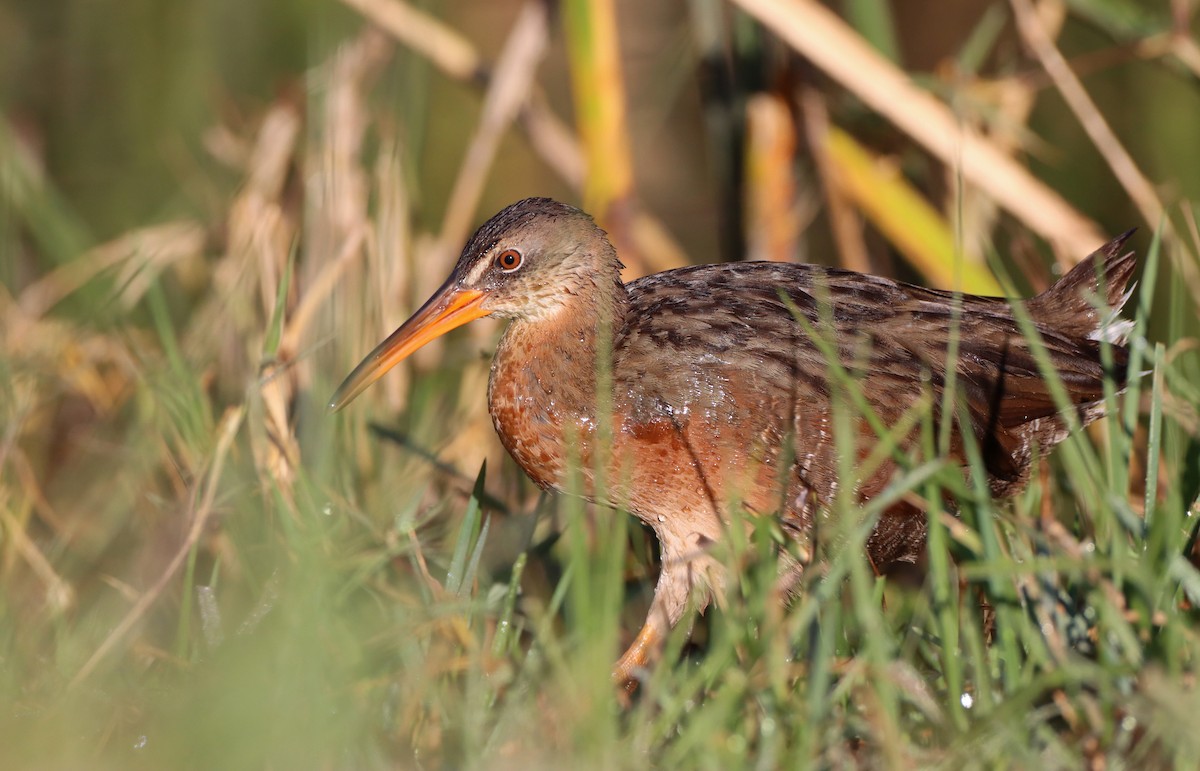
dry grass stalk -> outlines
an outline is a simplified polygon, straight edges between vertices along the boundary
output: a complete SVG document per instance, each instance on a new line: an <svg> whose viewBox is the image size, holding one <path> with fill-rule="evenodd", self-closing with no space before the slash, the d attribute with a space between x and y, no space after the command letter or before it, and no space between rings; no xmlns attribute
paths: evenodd
<svg viewBox="0 0 1200 771"><path fill-rule="evenodd" d="M314 72L325 96L313 113L319 117L320 131L314 132L307 162L312 169L306 197L306 228L299 286L302 293L285 326L279 357L288 360L298 355L303 341L313 339L312 329L321 340L337 336L349 342L376 335L378 323L370 313L378 308L384 314L397 298L385 293L389 284L379 278L391 270L407 271L405 260L384 267L378 259L369 261L365 272L347 269L365 255L370 257L372 225L369 212L371 176L363 161L363 149L372 121L367 95L372 82L390 61L395 47L391 39L378 29L366 28L353 40L339 47L331 59ZM363 298L377 296L379 302L366 305L367 312L346 315L360 323L355 327L334 329L334 308L363 308ZM301 388L313 387L314 363L306 358L294 362ZM340 356L332 361L339 369L350 364ZM318 323L318 311L324 312Z"/></svg>
<svg viewBox="0 0 1200 771"><path fill-rule="evenodd" d="M826 151L838 171L838 177L843 189L870 220L934 286L945 288L961 287L964 291L981 294L1000 295L1002 291L987 267L976 260L962 259L948 223L904 178L893 160L874 156L850 135L836 128L827 131Z"/></svg>
<svg viewBox="0 0 1200 771"><path fill-rule="evenodd" d="M246 167L246 184L231 205L228 222L229 248L217 267L213 282L220 289L214 296L214 306L208 311L225 318L224 307L241 308L241 317L231 313L224 329L227 342L220 354L243 364L238 369L247 373L261 356L262 336L272 315L291 249L298 232L297 218L282 201L286 180L291 169L301 128L300 116L290 104L277 104L265 115ZM283 490L289 489L295 467L299 462L299 449L287 420L294 385L286 375L259 372L263 413L261 430L250 432L254 458L265 479L277 480ZM255 311L251 292L257 292L259 311Z"/></svg>
<svg viewBox="0 0 1200 771"><path fill-rule="evenodd" d="M587 177L587 164L578 141L571 129L551 111L539 90L535 89L528 103L523 107L519 120L533 148L572 190L583 190Z"/></svg>
<svg viewBox="0 0 1200 771"><path fill-rule="evenodd" d="M0 448L0 468L4 468L6 461L10 463L16 474L21 492L31 500L33 510L43 522L49 526L58 538L66 536L69 528L67 520L54 509L47 497L34 465L25 451L16 445L16 440L21 434L22 421L14 420L11 424L10 433L3 448ZM8 569L10 565L5 552L4 570Z"/></svg>
<svg viewBox="0 0 1200 771"><path fill-rule="evenodd" d="M289 240L275 239L262 245L263 264L279 268L273 273L263 272L262 317L272 319L280 290L298 299L287 304L275 359L265 364L259 380L263 412L263 433L252 432L256 460L288 497L300 459L300 449L290 417L297 390L312 387L311 369L306 360L296 361L297 352L315 316L339 283L338 278L361 252L368 227L369 178L361 162L364 141L371 118L365 95L371 81L391 57L392 43L382 33L369 28L351 42L338 48L331 60L317 70L325 87L321 135L312 187L319 208L311 218L310 243L297 283L298 291L279 286L280 275L298 232L288 232Z"/></svg>
<svg viewBox="0 0 1200 771"><path fill-rule="evenodd" d="M987 107L988 116L979 116L978 112L964 115L992 140L997 148L1009 155L1014 155L1021 150L1028 134L1026 127L1038 95L1038 88L1027 78L1007 78L999 81L967 85L968 99L982 99ZM992 234L1000 212L996 201L970 184L963 185L958 169L946 168L948 194L944 210L957 220L964 256L979 261L994 242ZM1037 7L1037 13L1043 28L1049 36L1056 38L1068 14L1063 0L1041 0Z"/></svg>
<svg viewBox="0 0 1200 771"><path fill-rule="evenodd" d="M339 253L322 264L319 271L299 298L283 329L277 357L281 362L291 363L301 351L301 343L310 336L310 328L322 306L335 291L349 267L362 253L368 232L364 227L348 233Z"/></svg>
<svg viewBox="0 0 1200 771"><path fill-rule="evenodd" d="M458 80L468 81L480 78L484 70L483 62L472 45L457 32L418 9L406 3L389 0L341 0L348 6L354 9L394 37L400 42L427 58L445 73Z"/></svg>
<svg viewBox="0 0 1200 771"><path fill-rule="evenodd" d="M531 95L537 68L543 58L548 40L546 9L541 0L530 0L523 5L506 41L484 100L482 113L466 152L447 205L446 215L441 228L439 249L446 253L456 252L469 235L487 175L491 168L501 139Z"/></svg>
<svg viewBox="0 0 1200 771"><path fill-rule="evenodd" d="M1021 35L1059 91L1070 109L1135 205L1150 228L1161 228L1165 241L1183 244L1182 239L1176 238L1174 226L1153 185L1142 173L1134 160L1113 132L1107 121L1040 23L1029 0L1010 0ZM1167 249L1176 269L1182 274L1196 304L1200 306L1200 273L1194 258L1199 252L1193 251L1189 261L1181 250Z"/></svg>
<svg viewBox="0 0 1200 771"><path fill-rule="evenodd" d="M286 101L273 104L262 120L248 158L245 173L246 182L230 206L226 223L227 247L213 268L212 289L197 312L197 320L185 332L186 349L214 363L218 384L228 393L241 393L257 372L261 355L261 336L266 324L260 309L274 307L276 290L298 230L298 214L282 204L284 186L293 163L301 129L301 117L296 106Z"/></svg>
<svg viewBox="0 0 1200 771"><path fill-rule="evenodd" d="M382 329L386 332L399 326L411 309L408 304L399 300L412 297L414 283L412 257L414 248L410 198L399 145L395 141L385 140L376 161L374 173L377 200L373 234L367 245L372 274L377 278L375 290L382 319ZM400 367L394 374L376 385L383 393L391 412L398 413L404 408L408 392L408 378L412 368Z"/></svg>
<svg viewBox="0 0 1200 771"><path fill-rule="evenodd" d="M783 100L771 94L758 94L750 98L746 106L747 139L746 156L746 222L747 260L793 261L797 255L800 220L796 195L797 186L793 170L797 143L791 114Z"/></svg>
<svg viewBox="0 0 1200 771"><path fill-rule="evenodd" d="M826 204L831 232L839 253L841 265L846 268L861 272L872 272L862 231L862 221L857 211L851 205L836 165L832 163L828 151L829 116L824 97L818 90L805 85L799 93L808 147L813 156L816 168L822 184L822 194Z"/></svg>
<svg viewBox="0 0 1200 771"><path fill-rule="evenodd" d="M630 226L631 237L636 244L640 261L628 266L622 276L628 281L652 273L685 266L690 262L686 253L660 219L648 212L642 207L638 207L632 214Z"/></svg>
<svg viewBox="0 0 1200 771"><path fill-rule="evenodd" d="M1170 34L1167 50L1187 67L1195 77L1200 78L1200 44L1184 30Z"/></svg>
<svg viewBox="0 0 1200 771"><path fill-rule="evenodd" d="M91 424L111 420L143 379L142 368L156 347L135 329L124 329L118 334L96 331L75 321L48 314L59 302L105 272L116 272L117 301L128 308L140 299L164 269L201 256L206 237L200 225L187 219L134 230L86 253L28 285L15 300L5 296L0 311L0 350L17 368L9 387L12 398L0 420L6 427L5 444L0 449L0 468L11 469L19 482L20 497L57 538L67 542L80 535L81 521L57 516L47 497L39 473L49 478L64 472L63 463L71 464L72 451L89 441ZM74 603L74 589L58 576L29 533L30 517L14 517L5 509L5 569L12 567L11 555L19 554L47 590L48 604L58 612ZM53 448L36 469L21 442L45 443ZM79 411L88 416L82 426L78 421ZM86 448L79 458L92 456L92 451Z"/></svg>
<svg viewBox="0 0 1200 771"><path fill-rule="evenodd" d="M290 492L300 460L300 449L289 418L289 411L294 395L294 383L286 367L272 363L264 366L260 379L259 393L263 408L262 421L265 432L265 442L252 432L252 445L256 459L265 479L270 479L278 483L281 493L291 502Z"/></svg>
<svg viewBox="0 0 1200 771"><path fill-rule="evenodd" d="M193 220L179 220L133 230L48 273L24 289L19 298L20 309L29 318L39 318L64 299L106 271L116 269L119 298L123 307L130 308L138 302L162 270L184 260L198 258L202 253L205 242L204 228Z"/></svg>
<svg viewBox="0 0 1200 771"><path fill-rule="evenodd" d="M182 566L202 534L213 511L215 499L228 453L241 426L245 410L240 406L226 411L220 422L216 444L202 490L196 489L193 499L191 524L185 538L156 582L142 595L71 680L70 687L75 688L87 679L99 664L141 618L162 593Z"/></svg>
<svg viewBox="0 0 1200 771"><path fill-rule="evenodd" d="M964 179L994 197L1003 207L1053 244L1064 263L1078 260L1104 241L1101 229L984 137L963 128L953 112L942 102L916 86L905 73L883 58L829 9L812 0L734 0L740 7L766 25L796 50L951 167L961 167Z"/></svg>
<svg viewBox="0 0 1200 771"><path fill-rule="evenodd" d="M1134 202L1148 225L1153 228L1164 222L1164 209L1153 186L1138 168L1136 163L1112 131L1107 122L1055 45L1050 35L1043 27L1030 0L1010 0L1021 36L1037 58L1094 144Z"/></svg>
<svg viewBox="0 0 1200 771"><path fill-rule="evenodd" d="M313 182L308 218L313 223L306 267L309 273L319 270L321 262L336 253L348 236L368 223L369 176L362 164L363 145L371 119L366 94L371 82L391 58L393 47L389 39L377 30L367 28L355 39L339 47L330 61L315 71L326 92L319 116L320 124Z"/></svg>
<svg viewBox="0 0 1200 771"><path fill-rule="evenodd" d="M45 588L45 602L51 612L57 615L75 606L76 597L73 588L54 569L52 564L29 536L26 529L29 519L27 514L32 505L32 501L27 500L22 507L26 513L17 514L11 506L8 491L0 484L0 522L11 546L29 566L35 575Z"/></svg>
<svg viewBox="0 0 1200 771"><path fill-rule="evenodd" d="M454 79L481 88L486 88L491 78L491 68L480 56L472 44L456 30L424 12L400 0L342 0L348 5L417 53L425 57L444 74ZM534 151L574 189L582 190L585 179L585 162L582 151L570 128L552 113L538 94L531 92L528 101L522 105L519 118L530 137Z"/></svg>
<svg viewBox="0 0 1200 771"><path fill-rule="evenodd" d="M626 95L621 70L614 0L568 0L562 5L576 112L576 123L587 160L587 176L583 197L584 207L595 214L602 225L610 230L620 253L627 253L621 247L626 238L622 209L629 205L634 187L631 152L627 127Z"/></svg>
<svg viewBox="0 0 1200 771"><path fill-rule="evenodd" d="M479 88L485 88L491 79L491 69L478 55L471 43L456 30L400 0L342 0L421 55L425 56L446 75ZM574 131L552 112L537 88L532 88L518 111L517 119L528 137L535 153L574 190L582 194L587 178L587 164L582 147L576 139ZM662 223L638 206L629 216L628 229L639 261L630 260L629 276L634 277L687 264L687 256ZM435 40L439 49L470 51L469 56L458 53L445 58L430 50ZM469 60L475 62L473 70L464 65ZM422 30L434 30L429 34L423 34Z"/></svg>
<svg viewBox="0 0 1200 771"><path fill-rule="evenodd" d="M53 316L38 318L25 314L20 299L3 309L3 322L0 326L0 343L6 356L19 363L18 374L9 385L14 396L5 419L12 420L19 414L28 416L26 421L17 420L25 437L46 431L53 420L53 396L77 395L100 414L109 413L121 403L138 377L138 365L126 342L106 334L94 332ZM143 335L131 330L124 333L136 348L148 348L139 344ZM48 390L40 379L54 384ZM33 377L20 373L36 373Z"/></svg>

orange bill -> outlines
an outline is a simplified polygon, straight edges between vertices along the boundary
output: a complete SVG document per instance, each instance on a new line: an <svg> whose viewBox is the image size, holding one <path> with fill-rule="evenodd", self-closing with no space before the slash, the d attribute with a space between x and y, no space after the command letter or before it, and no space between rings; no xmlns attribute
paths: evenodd
<svg viewBox="0 0 1200 771"><path fill-rule="evenodd" d="M331 412L339 411L399 362L430 341L470 321L487 315L491 312L482 308L483 291L459 288L449 280L409 319L398 328L360 363L343 382L327 406Z"/></svg>

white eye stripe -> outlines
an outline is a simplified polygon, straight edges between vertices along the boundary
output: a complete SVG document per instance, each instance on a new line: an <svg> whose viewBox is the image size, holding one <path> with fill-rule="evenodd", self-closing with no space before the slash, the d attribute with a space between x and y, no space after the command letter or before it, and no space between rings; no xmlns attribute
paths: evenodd
<svg viewBox="0 0 1200 771"><path fill-rule="evenodd" d="M468 286L476 284L480 280L482 276L491 265L491 259L487 260L480 260L473 266L468 274L465 282Z"/></svg>

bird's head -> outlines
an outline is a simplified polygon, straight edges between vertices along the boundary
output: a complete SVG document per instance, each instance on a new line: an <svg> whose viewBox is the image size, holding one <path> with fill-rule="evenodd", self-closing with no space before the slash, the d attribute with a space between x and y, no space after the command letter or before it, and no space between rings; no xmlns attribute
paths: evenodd
<svg viewBox="0 0 1200 771"><path fill-rule="evenodd" d="M620 264L605 234L584 211L546 198L528 198L508 206L479 228L468 242L448 279L423 306L368 355L343 382L329 404L330 411L340 410L395 365L428 342L472 320L489 315L531 321L549 319L573 306L573 298L594 293L599 288L619 282Z"/></svg>

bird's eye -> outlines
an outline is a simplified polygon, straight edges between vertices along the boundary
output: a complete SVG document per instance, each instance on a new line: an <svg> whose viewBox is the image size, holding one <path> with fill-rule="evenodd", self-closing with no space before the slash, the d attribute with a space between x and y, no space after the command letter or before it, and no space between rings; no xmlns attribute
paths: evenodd
<svg viewBox="0 0 1200 771"><path fill-rule="evenodd" d="M516 270L522 265L523 257L521 253L513 249L509 249L500 253L495 259L495 265L502 270L506 272L511 272Z"/></svg>

